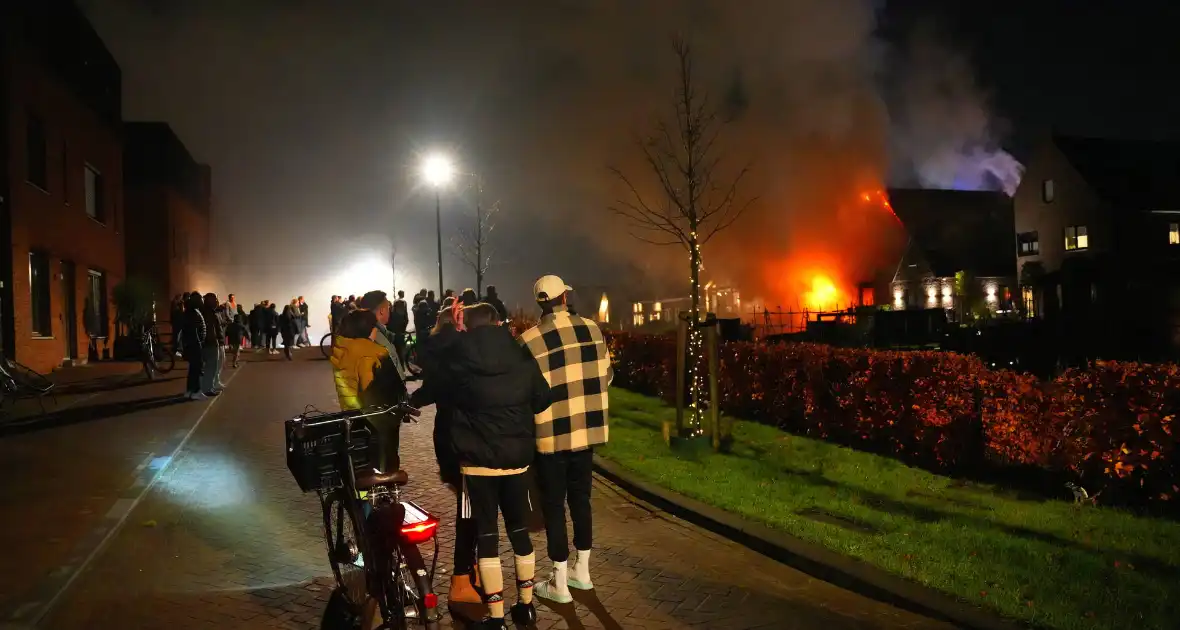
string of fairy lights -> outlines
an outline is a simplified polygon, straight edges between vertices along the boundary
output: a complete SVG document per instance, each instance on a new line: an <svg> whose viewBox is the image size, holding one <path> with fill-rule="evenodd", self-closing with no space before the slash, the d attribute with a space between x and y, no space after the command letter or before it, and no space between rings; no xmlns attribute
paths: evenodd
<svg viewBox="0 0 1180 630"><path fill-rule="evenodd" d="M699 279L703 267L701 254L696 232L692 231L690 235L690 245L692 249L692 259L695 266L694 272L690 277L690 284L693 290L693 298L694 308L691 313L694 321L690 322L688 333L688 355L690 391L690 399L689 406L691 413L689 420L688 432L692 436L701 436L704 432L701 419L703 409L700 404L702 387L701 378L701 372L699 368L700 358L703 354L702 341L703 334L699 326L700 315L699 310Z"/></svg>

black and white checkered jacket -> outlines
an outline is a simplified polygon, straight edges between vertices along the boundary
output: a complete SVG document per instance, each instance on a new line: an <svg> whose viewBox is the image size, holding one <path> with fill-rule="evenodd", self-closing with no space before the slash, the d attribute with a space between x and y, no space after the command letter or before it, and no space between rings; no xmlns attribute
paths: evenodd
<svg viewBox="0 0 1180 630"><path fill-rule="evenodd" d="M557 308L553 313L544 315L538 325L522 333L518 340L535 359L551 388L552 406L535 416L537 452L545 454L582 450L608 442L608 389L612 376L609 351L603 335L596 322Z"/></svg>

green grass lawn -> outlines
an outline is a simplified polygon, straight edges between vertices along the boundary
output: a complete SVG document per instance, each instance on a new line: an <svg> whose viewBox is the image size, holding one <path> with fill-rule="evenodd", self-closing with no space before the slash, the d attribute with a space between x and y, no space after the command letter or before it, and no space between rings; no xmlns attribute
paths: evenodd
<svg viewBox="0 0 1180 630"><path fill-rule="evenodd" d="M675 411L656 399L612 388L610 442L599 454L662 486L868 563L1015 618L1052 628L1154 628L1171 630L1180 627L1180 524L1106 508L1021 498L1013 491L956 480L906 466L894 460L796 436L753 422L735 421L733 453L725 455L709 453L695 457L673 453L661 440L661 422L674 419Z"/></svg>

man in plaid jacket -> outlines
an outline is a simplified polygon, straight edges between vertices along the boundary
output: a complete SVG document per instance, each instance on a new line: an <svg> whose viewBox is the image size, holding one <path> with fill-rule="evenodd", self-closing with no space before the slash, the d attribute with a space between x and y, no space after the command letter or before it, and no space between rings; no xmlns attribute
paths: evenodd
<svg viewBox="0 0 1180 630"><path fill-rule="evenodd" d="M588 571L592 540L591 487L593 448L608 441L608 387L612 377L609 352L602 333L595 322L571 313L567 305L567 293L572 290L561 278L548 274L534 284L534 296L543 312L540 323L520 335L519 342L537 362L551 388L552 406L535 416L537 455L534 464L546 526L549 555L554 565L552 578L536 586L536 595L564 604L573 601L568 587L586 590L594 588ZM568 567L569 551L566 530L565 508L567 501L574 532L574 543L577 553L573 567Z"/></svg>

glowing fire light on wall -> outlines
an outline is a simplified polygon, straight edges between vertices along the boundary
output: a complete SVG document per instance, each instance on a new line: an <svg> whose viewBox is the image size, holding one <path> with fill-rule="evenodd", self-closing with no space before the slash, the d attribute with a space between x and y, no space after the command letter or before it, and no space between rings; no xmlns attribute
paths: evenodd
<svg viewBox="0 0 1180 630"><path fill-rule="evenodd" d="M818 274L812 278L811 290L805 293L803 297L804 305L810 310L819 310L839 308L841 292L827 275Z"/></svg>

